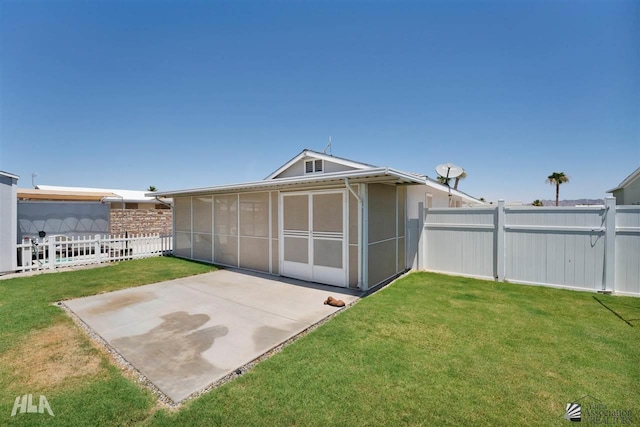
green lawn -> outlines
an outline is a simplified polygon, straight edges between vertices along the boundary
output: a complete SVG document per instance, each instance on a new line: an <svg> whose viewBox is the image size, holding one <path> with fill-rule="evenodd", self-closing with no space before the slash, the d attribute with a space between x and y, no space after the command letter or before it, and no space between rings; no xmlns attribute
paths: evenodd
<svg viewBox="0 0 640 427"><path fill-rule="evenodd" d="M50 302L209 270L207 266L169 258L125 262L100 269L0 281L0 371L0 424L95 425L191 426L232 425L242 426L299 425L573 425L562 418L565 404L589 394L612 409L632 410L635 423L640 425L640 298L617 297L539 287L505 284L426 273L414 273L363 300L234 381L192 401L175 412L157 406L152 395L113 367L105 356ZM56 416L29 414L10 415L16 395L27 393L45 394ZM56 358L67 361L76 368L56 381L46 381L56 369L56 361L45 361L49 347ZM60 349L50 337L57 334L72 344ZM52 365L40 374L35 363Z"/></svg>

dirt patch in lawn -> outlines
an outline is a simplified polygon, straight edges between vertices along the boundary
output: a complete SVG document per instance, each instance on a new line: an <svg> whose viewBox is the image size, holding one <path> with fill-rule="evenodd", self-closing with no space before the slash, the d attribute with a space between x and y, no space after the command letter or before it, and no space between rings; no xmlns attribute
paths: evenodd
<svg viewBox="0 0 640 427"><path fill-rule="evenodd" d="M50 327L31 333L19 344L0 357L0 363L18 380L16 385L21 387L28 386L39 390L63 386L75 379L106 373L106 368L101 365L102 358L99 352L86 341L74 325L66 323L58 323Z"/></svg>

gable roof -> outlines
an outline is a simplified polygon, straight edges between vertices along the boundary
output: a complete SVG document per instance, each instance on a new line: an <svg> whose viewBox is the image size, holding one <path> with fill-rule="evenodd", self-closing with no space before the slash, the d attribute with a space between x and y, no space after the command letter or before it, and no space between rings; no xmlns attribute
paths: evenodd
<svg viewBox="0 0 640 427"><path fill-rule="evenodd" d="M448 193L450 191L451 196L457 196L466 201L476 203L485 204L481 201L479 199L461 191L453 188L441 183L440 182L425 175L417 173L413 173L411 174L420 177L424 180L424 184L429 187Z"/></svg>
<svg viewBox="0 0 640 427"><path fill-rule="evenodd" d="M268 176L264 180L257 181L188 189L156 192L151 194L160 197L193 196L214 193L243 192L257 190L265 191L272 190L306 188L310 188L347 182L357 183L362 182L380 182L400 184L422 184L437 190L446 192L472 203L483 203L478 199L465 193L442 184L423 174L407 172L387 167L380 167L314 151L305 149ZM293 165L305 158L325 160L349 167L354 169L301 176L291 176L276 178Z"/></svg>
<svg viewBox="0 0 640 427"><path fill-rule="evenodd" d="M626 187L636 180L640 178L640 167L639 167L622 181L618 186L605 192L610 193L622 189Z"/></svg>
<svg viewBox="0 0 640 427"><path fill-rule="evenodd" d="M303 151L266 177L265 180L275 179L279 175L297 162L305 158L310 158L329 161L341 165L358 169L364 169L375 168L376 166L354 161L347 159L314 151L309 149L304 149Z"/></svg>

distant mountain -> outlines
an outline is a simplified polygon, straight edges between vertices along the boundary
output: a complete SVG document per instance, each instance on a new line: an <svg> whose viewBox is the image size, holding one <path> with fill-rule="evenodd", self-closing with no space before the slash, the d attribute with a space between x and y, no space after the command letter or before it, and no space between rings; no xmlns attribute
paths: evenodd
<svg viewBox="0 0 640 427"><path fill-rule="evenodd" d="M576 199L574 200L559 200L559 206L566 206L587 205L604 205L604 199ZM555 199L551 200L541 200L544 206L555 206ZM528 204L531 205L531 203Z"/></svg>

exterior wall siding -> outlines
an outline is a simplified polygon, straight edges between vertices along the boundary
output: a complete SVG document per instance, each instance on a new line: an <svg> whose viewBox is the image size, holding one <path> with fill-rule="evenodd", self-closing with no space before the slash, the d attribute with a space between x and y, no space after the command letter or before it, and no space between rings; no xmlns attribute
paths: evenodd
<svg viewBox="0 0 640 427"><path fill-rule="evenodd" d="M640 177L626 187L626 188L615 191L613 194L616 199L616 203L620 205L627 205L640 204Z"/></svg>
<svg viewBox="0 0 640 427"><path fill-rule="evenodd" d="M616 229L615 262L615 288L616 292L627 293L633 295L640 295L640 206L618 206L616 210Z"/></svg>
<svg viewBox="0 0 640 427"><path fill-rule="evenodd" d="M279 229L278 227L279 223L278 218L279 210L279 206L278 202L279 198L279 191L270 191L271 205L271 244L272 248L271 255L271 270L272 274L279 274L279 242L278 238L279 234Z"/></svg>
<svg viewBox="0 0 640 427"><path fill-rule="evenodd" d="M0 173L0 272L13 271L16 269L16 251L15 246L18 242L17 229L16 225L18 221L17 218L17 179Z"/></svg>
<svg viewBox="0 0 640 427"><path fill-rule="evenodd" d="M359 283L359 226L359 208L360 210L359 202L351 192L348 192L348 201L349 211L348 216L349 220L348 237L348 264L349 273L348 286L351 288L357 288ZM358 185L353 186L354 191L358 192Z"/></svg>
<svg viewBox="0 0 640 427"><path fill-rule="evenodd" d="M449 196L446 187L441 191L426 185L412 185L407 187L407 197L409 210L408 215L413 218L417 218L418 214L417 209L419 203L423 203L425 208L445 208L449 207ZM468 203L462 200L460 196L452 195L451 199L452 207L468 207Z"/></svg>
<svg viewBox="0 0 640 427"><path fill-rule="evenodd" d="M405 251L405 230L406 226L405 209L406 187L393 185L377 184L369 184L367 189L368 211L368 275L368 287L370 288L392 277L405 269L404 255Z"/></svg>

